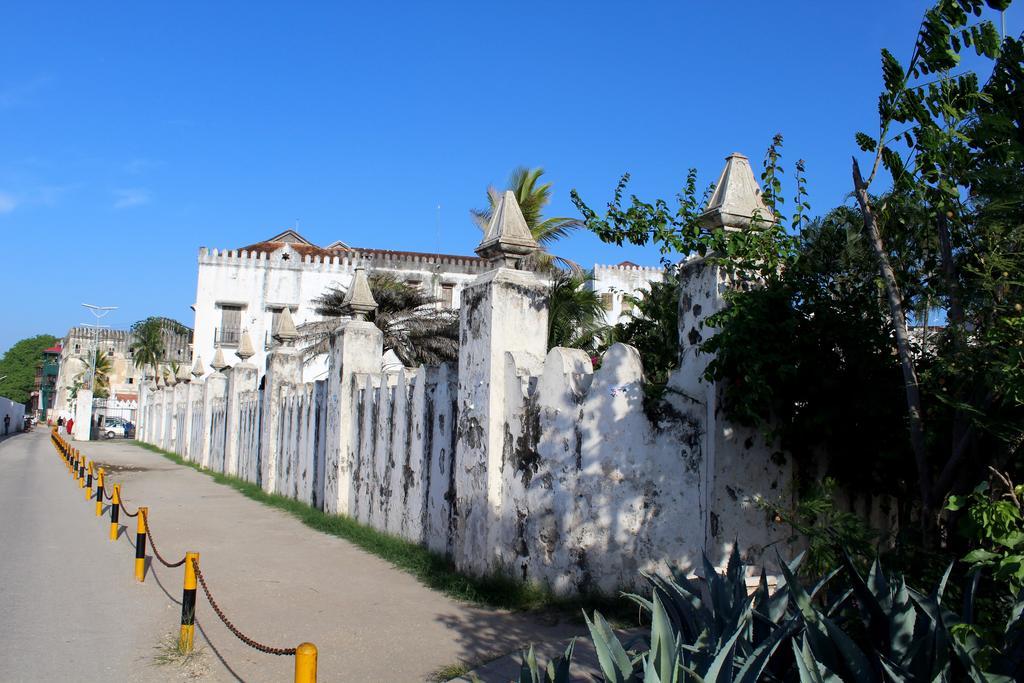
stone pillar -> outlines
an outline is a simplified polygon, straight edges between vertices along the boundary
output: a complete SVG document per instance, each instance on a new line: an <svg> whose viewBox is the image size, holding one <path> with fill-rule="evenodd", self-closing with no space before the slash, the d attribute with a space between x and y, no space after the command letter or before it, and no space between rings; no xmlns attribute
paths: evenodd
<svg viewBox="0 0 1024 683"><path fill-rule="evenodd" d="M175 381L172 375L166 381L167 383L162 391L163 399L162 440L160 447L165 450L173 452L174 422L175 398L174 389Z"/></svg>
<svg viewBox="0 0 1024 683"><path fill-rule="evenodd" d="M146 442L146 432L148 420L147 413L150 403L151 391L145 377L140 377L138 400L138 408L135 419L135 438L137 441Z"/></svg>
<svg viewBox="0 0 1024 683"><path fill-rule="evenodd" d="M277 343L267 355L260 440L260 485L265 492L274 492L277 482L278 461L280 456L280 442L282 410L282 391L286 385L292 387L301 382L302 368L300 352L293 346L297 333L289 310L286 306L280 315L277 327L274 332L274 338Z"/></svg>
<svg viewBox="0 0 1024 683"><path fill-rule="evenodd" d="M700 507L704 517L704 550L715 565L724 567L734 542L739 540L741 553L750 562L761 561L764 548L773 548L762 560L773 564L775 548L787 556L790 545L778 541L786 535L785 530L767 521L764 511L756 502L761 496L788 509L793 503L793 470L786 457L777 457L777 449L765 441L761 432L730 421L722 407L723 387L703 379L703 374L712 357L699 353L699 346L717 332L706 320L726 307L728 291L739 286L757 286L757 281L747 280L740 283L710 255L706 258L692 257L679 267L680 293L678 316L680 351L679 368L670 379L670 397L678 397L674 407L702 427L703 466ZM735 232L757 230L774 222L775 218L761 198L761 193L748 159L741 154L733 153L726 158L726 164L701 219L706 228Z"/></svg>
<svg viewBox="0 0 1024 683"><path fill-rule="evenodd" d="M173 432L174 443L173 451L183 458L187 456L187 422L189 411L188 399L189 395L189 389L188 372L185 366L180 366L176 384L174 388L174 405Z"/></svg>
<svg viewBox="0 0 1024 683"><path fill-rule="evenodd" d="M231 475L237 476L238 472L240 409L240 396L245 392L256 391L258 384L258 367L247 361L255 354L248 330L244 330L236 354L242 361L234 366L228 379L227 392L226 417L225 473Z"/></svg>
<svg viewBox="0 0 1024 683"><path fill-rule="evenodd" d="M73 436L74 440L79 441L89 441L92 419L92 406L93 394L92 390L81 387L76 394L75 406Z"/></svg>
<svg viewBox="0 0 1024 683"><path fill-rule="evenodd" d="M226 366L224 362L222 350L217 346L214 359L210 366L215 370L205 380L203 388L203 420L202 447L197 460L204 468L209 466L212 447L213 427L213 404L216 399L224 398L226 394L227 378L222 371Z"/></svg>
<svg viewBox="0 0 1024 683"><path fill-rule="evenodd" d="M355 443L354 407L361 375L381 372L383 336L377 326L365 320L365 316L376 309L377 305L371 293L364 268L358 266L344 301L347 311L354 319L344 322L332 335L329 353L329 367L327 388L328 404L325 422L324 511L333 514L352 515L356 493L353 487L352 477Z"/></svg>
<svg viewBox="0 0 1024 683"><path fill-rule="evenodd" d="M512 269L519 261L537 249L513 193L506 192L496 208L486 234L476 253L490 259L495 269L480 276L463 290L461 294L457 441L455 463L456 496L458 515L454 547L455 561L460 569L480 574L495 568L493 540L501 537L500 526L502 517L501 480L502 456L506 429L505 382L505 362L508 353L515 353L518 363L532 366L538 373L542 367L547 341L547 284L531 272Z"/></svg>
<svg viewBox="0 0 1024 683"><path fill-rule="evenodd" d="M201 400L204 390L204 384L201 379L205 373L201 359L197 352L191 374L192 378L188 386L185 425L184 429L185 437L182 452L183 457L188 460L196 460L198 456L198 444L193 444L193 426L196 416L196 403L200 402L199 412L201 412Z"/></svg>

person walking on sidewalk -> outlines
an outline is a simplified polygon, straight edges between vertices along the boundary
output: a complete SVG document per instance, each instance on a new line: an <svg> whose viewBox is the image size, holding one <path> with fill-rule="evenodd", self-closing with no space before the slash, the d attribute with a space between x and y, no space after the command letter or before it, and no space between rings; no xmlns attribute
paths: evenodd
<svg viewBox="0 0 1024 683"><path fill-rule="evenodd" d="M8 435L11 418L10 414L6 414L4 418L4 436Z"/></svg>
<svg viewBox="0 0 1024 683"><path fill-rule="evenodd" d="M67 435L72 435L73 428L74 424L74 419L69 417L65 424L66 428Z"/></svg>

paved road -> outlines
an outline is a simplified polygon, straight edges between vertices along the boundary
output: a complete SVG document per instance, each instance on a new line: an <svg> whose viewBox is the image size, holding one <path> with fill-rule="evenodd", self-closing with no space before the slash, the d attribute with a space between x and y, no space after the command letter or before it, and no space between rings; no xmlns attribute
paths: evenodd
<svg viewBox="0 0 1024 683"><path fill-rule="evenodd" d="M532 616L476 608L456 602L419 584L415 579L345 541L311 530L289 515L261 505L191 469L124 442L82 443L84 453L113 471L113 480L122 484L126 506L149 505L153 533L162 555L175 562L188 550L201 552L201 565L216 599L231 619L252 638L285 648L309 640L320 647L319 681L421 681L441 666L490 654L508 653L528 642L557 642L579 631L579 624L545 623ZM160 639L177 631L182 569L167 570L154 562L143 585L133 579L134 520L117 543L107 541L108 520L94 517L94 506L72 482L43 429L0 441L0 642L0 681L163 681L187 678L191 673L153 662ZM234 639L199 596L197 643L206 651L203 681L290 681L294 659L258 653Z"/></svg>

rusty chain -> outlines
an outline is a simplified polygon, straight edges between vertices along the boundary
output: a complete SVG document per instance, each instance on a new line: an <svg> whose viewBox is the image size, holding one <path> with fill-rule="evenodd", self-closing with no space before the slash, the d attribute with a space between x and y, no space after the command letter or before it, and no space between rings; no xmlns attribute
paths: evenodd
<svg viewBox="0 0 1024 683"><path fill-rule="evenodd" d="M192 567L206 597L214 612L229 631L245 644L263 653L281 656L294 656L297 648L277 648L260 643L242 633L226 616L213 597L206 582L197 560L192 558ZM123 503L119 503L120 509L129 517L136 517L141 514L145 525L146 535L154 555L163 565L169 568L175 568L183 565L189 559L187 555L175 563L170 563L160 554L154 541L146 511L139 509L134 513L129 512ZM105 484L101 489L103 496L106 500L112 500L113 495L107 495Z"/></svg>
<svg viewBox="0 0 1024 683"><path fill-rule="evenodd" d="M262 644L246 636L228 620L212 596L202 573L197 560L193 557L192 565L197 578L211 606L216 614L228 629L240 640L247 645L257 650L268 654L279 655L296 655L296 648L276 648Z"/></svg>
<svg viewBox="0 0 1024 683"><path fill-rule="evenodd" d="M153 539L147 513L142 513L147 537L154 555L163 565L169 568L175 568L183 565L187 558L187 556L175 563L168 563L160 554Z"/></svg>
<svg viewBox="0 0 1024 683"><path fill-rule="evenodd" d="M134 518L138 516L139 510L137 509L135 513L129 513L123 502L122 501L119 505L121 510L127 517Z"/></svg>

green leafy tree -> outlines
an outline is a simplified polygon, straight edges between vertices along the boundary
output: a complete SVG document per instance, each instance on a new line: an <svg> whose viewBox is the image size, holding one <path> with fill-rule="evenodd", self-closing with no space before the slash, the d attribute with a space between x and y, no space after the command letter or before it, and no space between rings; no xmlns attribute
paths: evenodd
<svg viewBox="0 0 1024 683"><path fill-rule="evenodd" d="M181 323L172 319L154 316L135 322L131 327L132 339L130 347L132 351L134 364L139 367L150 369L154 378L160 375L159 367L168 357L167 338L168 334L180 335L189 333L190 329Z"/></svg>
<svg viewBox="0 0 1024 683"><path fill-rule="evenodd" d="M41 334L20 340L8 349L0 360L0 395L8 398L17 403L27 403L34 388L35 372L37 367L42 361L42 351L58 343L58 339L51 335Z"/></svg>
<svg viewBox="0 0 1024 683"><path fill-rule="evenodd" d="M432 365L457 361L459 320L457 311L441 306L439 301L422 290L389 274L373 273L368 278L371 291L378 305L377 310L367 318L383 332L383 348L394 352L405 366L414 367L424 364ZM316 313L329 319L305 324L299 327L300 341L305 359L309 359L327 352L331 334L337 326L339 318L347 314L344 304L347 289L331 287L315 300Z"/></svg>
<svg viewBox="0 0 1024 683"><path fill-rule="evenodd" d="M1004 595L1016 599L1021 598L1024 590L1024 501L1024 485L1015 485L1007 474L991 469L997 483L994 488L986 481L981 483L968 495L954 495L949 498L947 510L954 512L964 511L959 528L960 533L974 548L962 559L975 570L988 571L1004 588Z"/></svg>
<svg viewBox="0 0 1024 683"><path fill-rule="evenodd" d="M584 224L577 218L557 217L544 218L543 211L550 202L552 183L541 183L540 180L544 173L543 168L534 168L518 167L511 173L506 189L513 191L532 235L542 249L538 259L541 266L549 268L557 265L579 271L580 267L574 262L564 258L551 255L548 250L553 245ZM492 186L487 189L488 207L471 210L471 216L481 230L486 230L502 193Z"/></svg>
<svg viewBox="0 0 1024 683"><path fill-rule="evenodd" d="M621 342L635 347L641 356L649 396L656 397L662 394L671 371L678 366L679 355L678 328L679 284L674 268L670 267L665 270L664 281L651 283L649 290L641 290L623 295L623 312L620 320L610 330L607 337L609 343Z"/></svg>
<svg viewBox="0 0 1024 683"><path fill-rule="evenodd" d="M561 347L582 349L593 353L602 345L603 337L607 331L606 318L600 294L587 285L593 281L593 272L565 271L556 271L549 286L548 303L548 348Z"/></svg>
<svg viewBox="0 0 1024 683"><path fill-rule="evenodd" d="M1002 452L1019 449L1020 391L1020 351L1010 339L1022 331L1020 317L1022 267L1019 200L1006 222L1006 200L1020 195L1019 189L1006 194L1005 180L994 195L992 186L994 174L1022 181L1021 104L1021 40L1002 40L984 6L1004 11L1010 1L942 0L926 12L908 61L902 65L887 49L882 52L883 91L879 98L878 135L856 134L859 149L871 154L866 177L855 157L853 164L853 191L862 217L864 233L873 252L885 294L893 340L903 377L909 440L915 464L924 533L931 534L937 510L948 491L971 475L971 468L963 466L984 442L981 433L1003 439ZM926 286L949 316L932 379L942 380L938 388L925 385L921 356L914 352L907 316L915 307L907 288ZM893 262L894 247L922 234L922 226L913 222L882 228L891 198L921 206L937 248L933 262L902 281ZM993 72L984 85L976 71L961 68L961 51L970 47ZM883 167L892 180L892 192L880 198L869 193ZM952 432L936 440L937 426L928 426L929 413L942 416ZM993 262L1001 262L1003 270L992 270ZM1010 340L1009 352L999 344ZM984 456L973 465L984 465Z"/></svg>
<svg viewBox="0 0 1024 683"><path fill-rule="evenodd" d="M76 376L74 385L75 391L73 398L77 395L77 389L84 385L85 381L94 367L93 398L108 398L110 389L110 374L112 370L112 359L108 354L102 351L94 351L88 362L95 365L88 367Z"/></svg>

